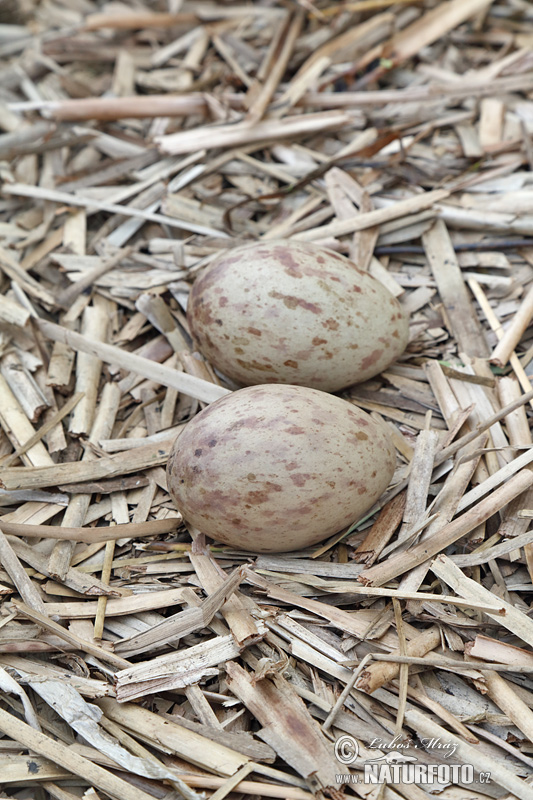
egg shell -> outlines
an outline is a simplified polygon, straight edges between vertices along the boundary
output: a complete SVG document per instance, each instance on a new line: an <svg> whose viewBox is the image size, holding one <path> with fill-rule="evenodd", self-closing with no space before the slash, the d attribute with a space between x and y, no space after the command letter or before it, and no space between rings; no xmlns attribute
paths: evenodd
<svg viewBox="0 0 533 800"><path fill-rule="evenodd" d="M386 428L356 406L335 396L306 387L270 384L241 389L218 400L202 411L188 423L173 445L167 467L168 488L173 499L185 519L210 537L239 549L260 552L292 551L314 544L337 532L363 515L374 503L389 484L395 468L395 453Z"/></svg>
<svg viewBox="0 0 533 800"><path fill-rule="evenodd" d="M192 286L187 313L192 335L202 354L224 374L241 384L286 383L309 386L326 391L335 391L366 380L387 368L405 349L408 339L408 320L396 298L381 284L346 258L332 251L308 243L283 240L250 244L222 253Z"/></svg>

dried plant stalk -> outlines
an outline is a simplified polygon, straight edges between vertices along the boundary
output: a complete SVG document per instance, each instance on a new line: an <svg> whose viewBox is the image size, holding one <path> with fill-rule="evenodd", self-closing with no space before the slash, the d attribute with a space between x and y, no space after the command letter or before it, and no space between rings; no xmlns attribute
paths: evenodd
<svg viewBox="0 0 533 800"><path fill-rule="evenodd" d="M441 555L432 563L432 569L438 577L442 578L459 596L478 601L489 602L493 594L470 578L466 577L456 565L447 556ZM487 612L489 616L529 644L533 643L533 622L525 615L509 603L499 599L497 604L505 608L506 613L503 617Z"/></svg>
<svg viewBox="0 0 533 800"><path fill-rule="evenodd" d="M377 689L396 677L400 670L400 664L392 662L382 662L373 664L364 669L356 682L355 687L371 695ZM392 655L396 656L403 655L420 657L424 655L440 645L441 641L440 630L436 627L432 627L405 645L405 653L401 653L400 650L393 651Z"/></svg>
<svg viewBox="0 0 533 800"><path fill-rule="evenodd" d="M533 471L523 470L515 475L502 487L495 490L493 494L481 501L470 510L444 527L433 537L432 541L423 541L403 553L393 556L385 563L376 565L367 570L363 571L359 577L359 581L373 585L381 585L432 557L471 531L478 525L498 511L515 497L533 484Z"/></svg>
<svg viewBox="0 0 533 800"><path fill-rule="evenodd" d="M148 359L137 356L112 345L102 343L88 339L84 336L57 325L42 320L37 323L43 334L54 341L62 342L77 350L97 357L108 363L119 366L156 382L176 389L205 402L211 402L227 394L228 390L173 369L169 369Z"/></svg>

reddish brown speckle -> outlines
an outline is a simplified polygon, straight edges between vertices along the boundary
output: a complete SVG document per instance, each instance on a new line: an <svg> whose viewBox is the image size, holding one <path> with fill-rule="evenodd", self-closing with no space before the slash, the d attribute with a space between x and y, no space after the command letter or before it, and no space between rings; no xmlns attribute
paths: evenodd
<svg viewBox="0 0 533 800"><path fill-rule="evenodd" d="M361 431L360 431L356 433L356 438L359 440L368 440L368 438L369 438L367 434Z"/></svg>
<svg viewBox="0 0 533 800"><path fill-rule="evenodd" d="M319 345L327 343L327 340L319 337L320 336L315 336L312 340L312 344L315 346L319 346Z"/></svg>
<svg viewBox="0 0 533 800"><path fill-rule="evenodd" d="M300 278L304 276L299 263L294 258L291 251L285 246L284 246L274 248L273 254L286 269L285 270L290 276Z"/></svg>
<svg viewBox="0 0 533 800"><path fill-rule="evenodd" d="M285 295L277 291L273 291L268 294L273 298L282 300L285 306L291 309L297 308L298 306L315 314L323 313L321 307L313 303L291 295Z"/></svg>
<svg viewBox="0 0 533 800"><path fill-rule="evenodd" d="M361 363L361 369L365 370L371 367L380 359L383 354L383 349L374 349L372 353L364 358Z"/></svg>
<svg viewBox="0 0 533 800"><path fill-rule="evenodd" d="M260 337L262 336L262 332L256 328L252 327L248 327L250 328L247 328L248 333L249 333L255 336Z"/></svg>
<svg viewBox="0 0 533 800"><path fill-rule="evenodd" d="M298 368L298 362L293 360L287 360L283 362L285 366L293 368Z"/></svg>
<svg viewBox="0 0 533 800"><path fill-rule="evenodd" d="M340 327L337 321L331 318L326 320L326 321L322 323L323 324L321 325L329 330L336 330Z"/></svg>
<svg viewBox="0 0 533 800"><path fill-rule="evenodd" d="M249 501L250 505L257 505L267 501L269 497L270 493L264 490L262 491L256 491L248 492L247 497Z"/></svg>
<svg viewBox="0 0 533 800"><path fill-rule="evenodd" d="M311 477L309 474L299 473L294 473L289 476L292 482L297 486L302 487L306 483L307 479Z"/></svg>
<svg viewBox="0 0 533 800"><path fill-rule="evenodd" d="M260 364L256 361L252 362L248 362L241 359L237 359L237 363L241 366L247 369L252 370L267 371L272 371L272 367L269 365Z"/></svg>
<svg viewBox="0 0 533 800"><path fill-rule="evenodd" d="M285 432L290 434L293 435L298 435L305 434L305 429L301 427L294 425L292 425L286 429Z"/></svg>

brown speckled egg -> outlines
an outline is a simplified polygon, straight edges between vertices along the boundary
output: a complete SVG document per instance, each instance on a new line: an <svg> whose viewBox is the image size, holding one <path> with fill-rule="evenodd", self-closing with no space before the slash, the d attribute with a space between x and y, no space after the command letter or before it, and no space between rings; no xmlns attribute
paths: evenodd
<svg viewBox="0 0 533 800"><path fill-rule="evenodd" d="M363 515L376 501L391 481L395 464L395 452L385 428L356 406L333 395L301 386L268 384L241 389L214 402L188 423L172 448L167 469L169 492L185 519L208 536L237 548L257 552L275 552L296 550L316 543L339 531Z"/></svg>
<svg viewBox="0 0 533 800"><path fill-rule="evenodd" d="M241 384L286 383L309 386L327 391L336 391L368 379L384 370L404 351L408 340L408 320L397 300L377 281L346 258L332 251L299 241L270 241L250 244L222 253L194 284L189 298L188 315L191 332L200 351L224 374Z"/></svg>

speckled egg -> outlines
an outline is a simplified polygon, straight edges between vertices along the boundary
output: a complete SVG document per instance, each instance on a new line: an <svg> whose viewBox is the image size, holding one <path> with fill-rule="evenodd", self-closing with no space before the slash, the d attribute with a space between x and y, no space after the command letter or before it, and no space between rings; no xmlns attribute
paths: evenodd
<svg viewBox="0 0 533 800"><path fill-rule="evenodd" d="M192 335L200 351L224 374L241 384L286 383L308 386L326 391L336 391L368 379L387 368L405 349L408 339L408 320L399 303L383 285L346 258L332 251L299 241L273 241L250 244L222 253L194 283L189 299L188 318Z"/></svg>
<svg viewBox="0 0 533 800"><path fill-rule="evenodd" d="M333 395L302 386L265 384L241 389L214 402L190 421L176 440L168 460L167 475L169 492L185 519L208 536L239 549L257 552L293 551L314 544L341 530L364 514L380 496L391 480L395 464L395 453L386 429L358 407Z"/></svg>

